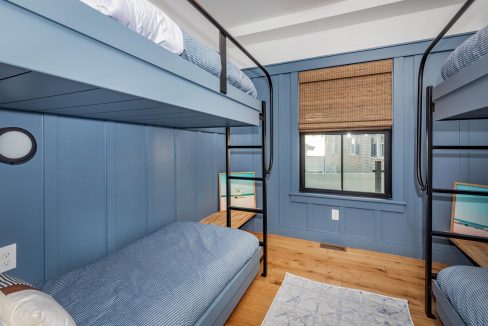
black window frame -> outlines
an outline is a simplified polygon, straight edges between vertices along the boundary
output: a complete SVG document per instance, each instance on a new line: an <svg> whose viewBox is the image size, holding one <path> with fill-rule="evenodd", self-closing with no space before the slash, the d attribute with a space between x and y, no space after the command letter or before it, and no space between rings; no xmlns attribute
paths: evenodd
<svg viewBox="0 0 488 326"><path fill-rule="evenodd" d="M392 133L390 129L379 129L377 130L362 130L338 131L316 132L300 132L300 146L299 150L300 156L300 187L299 191L305 193L313 193L348 196L366 197L391 199L392 197L392 144ZM343 189L344 185L344 136L348 134L384 134L384 146L385 150L384 161L384 183L384 193L365 192L344 190L324 189L310 188L305 187L305 135L341 135L341 188Z"/></svg>

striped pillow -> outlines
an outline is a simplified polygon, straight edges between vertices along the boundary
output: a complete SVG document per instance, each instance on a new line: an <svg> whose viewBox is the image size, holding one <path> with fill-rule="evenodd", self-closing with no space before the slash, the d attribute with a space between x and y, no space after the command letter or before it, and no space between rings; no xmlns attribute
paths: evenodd
<svg viewBox="0 0 488 326"><path fill-rule="evenodd" d="M6 295L20 291L30 289L34 289L30 284L7 274L0 274L0 291L4 293Z"/></svg>

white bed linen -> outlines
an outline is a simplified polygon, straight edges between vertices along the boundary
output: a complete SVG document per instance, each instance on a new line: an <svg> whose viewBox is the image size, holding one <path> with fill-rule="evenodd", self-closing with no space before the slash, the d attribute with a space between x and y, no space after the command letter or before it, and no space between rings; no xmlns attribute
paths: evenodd
<svg viewBox="0 0 488 326"><path fill-rule="evenodd" d="M179 55L183 52L184 48L182 29L167 15L160 9L146 0L80 0L84 3L105 15L110 17L170 51Z"/></svg>

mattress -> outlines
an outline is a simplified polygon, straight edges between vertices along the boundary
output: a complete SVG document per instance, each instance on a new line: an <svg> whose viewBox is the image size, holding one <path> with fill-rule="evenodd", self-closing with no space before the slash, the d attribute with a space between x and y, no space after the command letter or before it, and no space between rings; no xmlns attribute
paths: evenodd
<svg viewBox="0 0 488 326"><path fill-rule="evenodd" d="M472 63L478 60L482 57L488 55L488 25L467 39L450 54L443 65L441 70L441 74L444 80L445 80L453 76Z"/></svg>
<svg viewBox="0 0 488 326"><path fill-rule="evenodd" d="M220 77L221 69L220 56L218 52L206 46L181 29L174 21L159 8L146 0L80 0L104 15L108 16L171 52L179 55L190 62L199 66L215 76ZM241 71L233 62L227 61L227 77L230 84L246 93L256 98L257 92L254 85L248 76Z"/></svg>
<svg viewBox="0 0 488 326"><path fill-rule="evenodd" d="M438 275L437 280L437 284L466 325L488 325L488 309L486 308L488 304L488 268L484 268L471 266L452 266L442 270Z"/></svg>
<svg viewBox="0 0 488 326"><path fill-rule="evenodd" d="M259 244L257 238L243 231L190 222L176 222L136 242L84 267L72 271L56 279L48 281L41 289L51 295L71 314L77 325L194 325L231 280L259 250Z"/></svg>
<svg viewBox="0 0 488 326"><path fill-rule="evenodd" d="M221 67L220 56L218 52L209 48L188 34L183 31L184 50L181 56L187 60L201 67L215 76L220 77L221 71ZM234 64L228 60L227 63L227 79L229 83L247 94L257 98L257 93L256 88L248 76L243 72Z"/></svg>

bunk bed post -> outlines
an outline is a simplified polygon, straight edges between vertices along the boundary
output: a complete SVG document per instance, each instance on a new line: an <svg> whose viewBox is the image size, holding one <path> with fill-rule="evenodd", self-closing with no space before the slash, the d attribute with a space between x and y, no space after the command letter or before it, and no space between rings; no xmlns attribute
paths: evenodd
<svg viewBox="0 0 488 326"><path fill-rule="evenodd" d="M433 276L432 271L432 260L433 262L432 253L432 205L433 201L432 196L432 185L433 177L432 173L433 167L433 145L433 106L434 104L432 100L432 86L428 86L426 89L426 125L427 167L427 178L426 189L427 205L425 215L425 241L424 245L425 255L425 313L430 318L435 318L432 312L432 280Z"/></svg>
<svg viewBox="0 0 488 326"><path fill-rule="evenodd" d="M262 103L262 108L261 119L262 123L261 127L262 156L262 184L263 200L262 207L263 239L262 243L263 249L263 269L262 276L266 278L267 272L267 174L267 166L266 162L267 156L267 140L266 129L267 125L266 114L266 103L264 100Z"/></svg>
<svg viewBox="0 0 488 326"><path fill-rule="evenodd" d="M230 177L230 127L226 127L226 208L227 206L226 215L226 226L231 228L231 185L229 177Z"/></svg>
<svg viewBox="0 0 488 326"><path fill-rule="evenodd" d="M221 65L220 84L220 92L224 94L227 94L227 52L226 43L227 39L225 34L221 31L219 31L219 49Z"/></svg>

